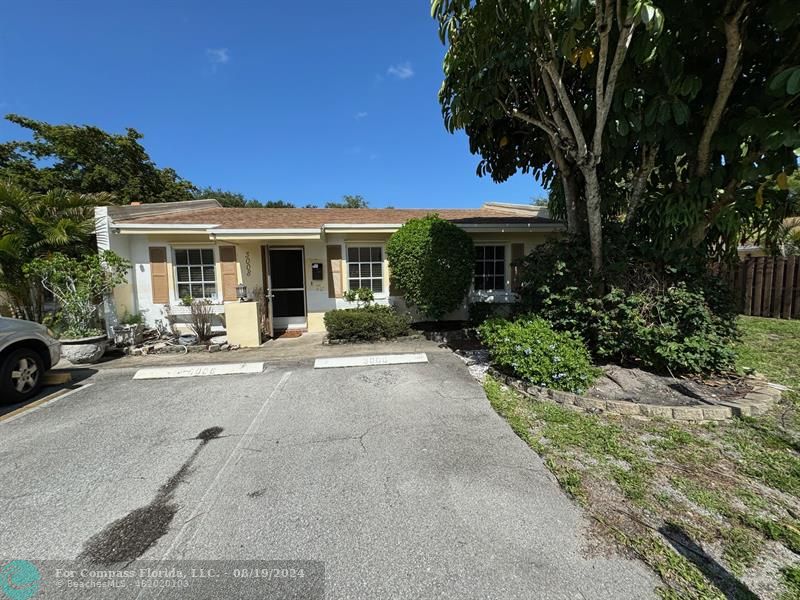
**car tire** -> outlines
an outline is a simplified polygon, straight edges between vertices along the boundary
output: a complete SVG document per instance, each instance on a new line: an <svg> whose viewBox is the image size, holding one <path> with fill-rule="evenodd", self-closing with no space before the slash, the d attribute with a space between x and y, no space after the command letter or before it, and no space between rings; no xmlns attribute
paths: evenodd
<svg viewBox="0 0 800 600"><path fill-rule="evenodd" d="M12 351L4 357L0 369L0 404L21 402L35 395L41 387L45 370L43 358L35 350L28 348L20 348Z"/></svg>

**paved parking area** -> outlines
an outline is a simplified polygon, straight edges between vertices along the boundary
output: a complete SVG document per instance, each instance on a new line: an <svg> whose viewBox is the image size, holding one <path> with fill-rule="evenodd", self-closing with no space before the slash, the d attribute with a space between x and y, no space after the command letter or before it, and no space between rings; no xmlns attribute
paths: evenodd
<svg viewBox="0 0 800 600"><path fill-rule="evenodd" d="M0 426L0 559L72 559L80 556L100 563L143 559L290 559L323 561L327 598L643 598L651 596L656 579L642 563L598 552L579 509L565 496L538 457L494 414L481 389L454 355L443 351L430 353L428 364L313 370L310 364L270 365L262 374L132 381L133 370L105 369L92 378L93 386Z"/></svg>

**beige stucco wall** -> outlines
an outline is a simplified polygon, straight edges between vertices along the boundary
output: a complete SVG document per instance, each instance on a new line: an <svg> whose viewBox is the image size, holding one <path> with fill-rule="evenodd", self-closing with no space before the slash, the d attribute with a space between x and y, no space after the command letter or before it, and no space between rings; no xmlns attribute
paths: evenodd
<svg viewBox="0 0 800 600"><path fill-rule="evenodd" d="M210 240L207 234L127 235L128 258L134 263L132 281L118 288L114 293L118 314L142 312L150 324L163 317L162 306L152 304L148 248L152 246L167 246L168 276L171 305L180 306L175 283L174 249L184 247L214 248L217 289L221 299L221 270L219 260L219 246L232 245L236 247L238 282L245 283L250 297L258 289L263 288L262 245L304 248L304 273L306 292L307 331L324 331L323 314L335 308L346 308L352 306L342 298L328 298L327 245L339 244L342 248L343 264L343 288L347 290L347 247L351 245L381 245L384 249L384 291L376 295L376 302L395 305L400 311L406 311L414 318L422 318L404 305L402 298L389 297L389 270L385 250L390 233L329 233L319 240L265 240L221 241ZM468 232L476 244L501 244L524 243L526 255L536 246L563 234L535 232ZM323 263L323 280L312 280L312 265L315 261ZM466 319L468 300L461 308L446 317L454 319ZM505 296L501 293L487 300L501 302L510 301L510 292ZM510 263L510 250L507 255L507 268ZM472 295L471 301L482 299ZM225 309L220 305L218 310L221 314ZM510 274L510 267L505 270Z"/></svg>

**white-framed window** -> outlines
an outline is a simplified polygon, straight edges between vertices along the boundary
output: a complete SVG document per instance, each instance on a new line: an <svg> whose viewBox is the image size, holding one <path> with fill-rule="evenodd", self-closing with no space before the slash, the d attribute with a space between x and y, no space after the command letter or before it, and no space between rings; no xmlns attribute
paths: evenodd
<svg viewBox="0 0 800 600"><path fill-rule="evenodd" d="M505 290L506 286L506 249L504 245L477 245L475 248L475 260L474 281L473 286L475 291L492 291Z"/></svg>
<svg viewBox="0 0 800 600"><path fill-rule="evenodd" d="M174 259L177 293L179 299L187 297L194 299L204 299L213 300L217 299L216 266L213 248L175 248L174 253Z"/></svg>
<svg viewBox="0 0 800 600"><path fill-rule="evenodd" d="M383 262L383 246L348 246L347 251L348 285L348 289L369 288L376 294L382 294L384 288L383 279L384 275Z"/></svg>

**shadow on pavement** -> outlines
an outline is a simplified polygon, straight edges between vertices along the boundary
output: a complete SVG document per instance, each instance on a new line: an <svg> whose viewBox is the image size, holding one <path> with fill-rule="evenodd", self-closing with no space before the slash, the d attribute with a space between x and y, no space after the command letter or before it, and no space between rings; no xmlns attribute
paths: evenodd
<svg viewBox="0 0 800 600"><path fill-rule="evenodd" d="M49 370L47 374L54 374L69 373L71 376L71 381L62 384L48 385L43 386L37 395L23 402L11 404L4 404L0 403L0 417L47 398L61 391L79 388L82 382L96 373L97 369L87 368L75 368L63 369L62 368Z"/></svg>

